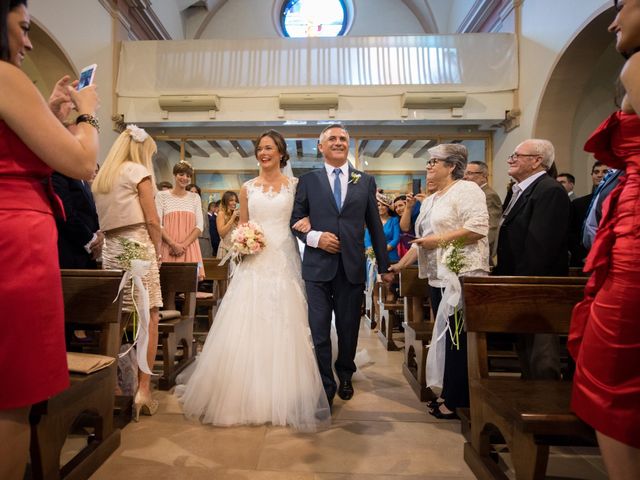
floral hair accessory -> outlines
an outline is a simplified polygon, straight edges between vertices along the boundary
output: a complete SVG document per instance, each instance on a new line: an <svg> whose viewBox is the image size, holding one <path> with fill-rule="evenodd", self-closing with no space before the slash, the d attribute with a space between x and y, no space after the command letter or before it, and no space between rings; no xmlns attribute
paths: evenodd
<svg viewBox="0 0 640 480"><path fill-rule="evenodd" d="M127 125L126 131L128 131L133 140L138 143L143 143L150 135L142 128L138 127L134 124Z"/></svg>
<svg viewBox="0 0 640 480"><path fill-rule="evenodd" d="M351 171L350 180L347 182L354 184L354 185L358 183L362 175L360 173L352 172Z"/></svg>

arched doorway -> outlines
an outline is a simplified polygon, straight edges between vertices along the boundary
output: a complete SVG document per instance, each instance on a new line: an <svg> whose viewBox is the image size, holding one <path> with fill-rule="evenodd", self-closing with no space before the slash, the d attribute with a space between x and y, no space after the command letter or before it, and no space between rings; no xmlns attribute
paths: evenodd
<svg viewBox="0 0 640 480"><path fill-rule="evenodd" d="M615 50L614 38L606 29L615 16L614 8L610 7L596 14L572 40L560 56L549 78L540 103L534 129L534 137L551 139L556 149L556 161L559 171L569 171L576 176L578 195L586 194L590 188L589 175L592 161L583 150L583 144L587 137L604 118L615 109L614 99L616 82L623 60Z"/></svg>

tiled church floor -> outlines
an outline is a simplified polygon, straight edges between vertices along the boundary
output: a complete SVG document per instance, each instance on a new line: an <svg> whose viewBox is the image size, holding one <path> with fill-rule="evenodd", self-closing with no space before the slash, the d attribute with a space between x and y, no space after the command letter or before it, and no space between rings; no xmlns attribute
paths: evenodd
<svg viewBox="0 0 640 480"><path fill-rule="evenodd" d="M374 333L363 326L358 349L365 349L372 360L361 368L359 376L354 379L355 397L347 403L336 397L331 429L315 434L299 434L285 428L268 426L223 428L205 426L185 420L175 399L170 392L154 392L161 405L160 411L154 417L143 417L139 423L130 423L122 432L122 445L91 478L96 479L124 478L161 480L166 479L300 480L393 479L457 480L475 478L463 460L463 438L457 421L439 421L426 414L426 407L417 400L401 373L402 352L386 352ZM553 451L549 467L550 478L605 479L601 460L594 448L583 450L580 455L567 456L568 448Z"/></svg>

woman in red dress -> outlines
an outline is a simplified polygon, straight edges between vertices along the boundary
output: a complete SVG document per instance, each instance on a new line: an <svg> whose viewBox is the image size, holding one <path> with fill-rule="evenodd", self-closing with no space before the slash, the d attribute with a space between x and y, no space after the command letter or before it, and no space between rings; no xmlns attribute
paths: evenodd
<svg viewBox="0 0 640 480"><path fill-rule="evenodd" d="M578 416L595 429L605 464L611 479L640 479L640 317L638 313L640 309L640 119L637 114L640 110L640 54L635 54L640 48L640 0L620 0L615 2L618 13L609 30L617 34L616 49L628 58L621 74L621 80L627 92L622 104L622 110L611 115L591 136L584 147L600 161L614 168L624 169L625 174L603 205L603 214L595 240L585 265L585 271L593 272L585 290L585 298L574 310L568 346L576 362L573 390L572 407Z"/></svg>
<svg viewBox="0 0 640 480"><path fill-rule="evenodd" d="M57 84L48 106L32 82L19 68L26 53L31 47L28 35L30 19L25 0L0 0L0 124L0 379L0 479L23 479L29 444L28 407L67 388L69 379L66 362L62 292L57 250L57 233L53 212L60 203L50 202L54 198L49 180L53 169L71 177L89 180L95 171L99 137L92 123L98 102L94 86L88 87L79 92L72 88L68 77L61 79ZM61 124L74 105L85 120L78 125L74 136Z"/></svg>

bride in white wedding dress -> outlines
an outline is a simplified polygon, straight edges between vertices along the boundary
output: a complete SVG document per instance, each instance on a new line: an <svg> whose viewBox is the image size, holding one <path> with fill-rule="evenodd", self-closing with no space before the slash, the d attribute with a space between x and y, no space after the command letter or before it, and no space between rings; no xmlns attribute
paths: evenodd
<svg viewBox="0 0 640 480"><path fill-rule="evenodd" d="M258 254L245 256L235 271L197 362L194 373L183 388L177 389L186 416L219 426L271 424L290 427L302 431L315 431L330 425L331 413L318 370L307 319L307 308L297 244L290 230L289 224L297 181L282 174L279 169L289 159L284 139L278 132L270 130L259 137L255 153L261 168L260 175L244 184L240 193L240 224L250 220L263 228L267 246Z"/></svg>

